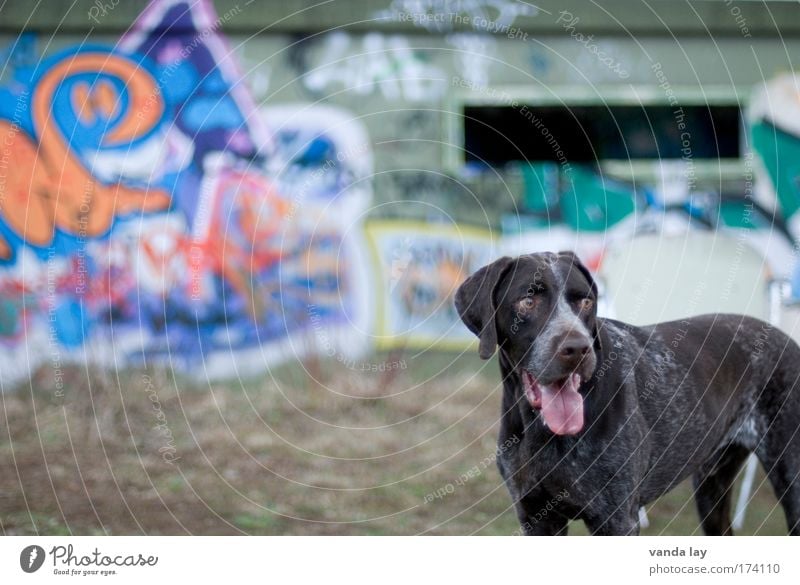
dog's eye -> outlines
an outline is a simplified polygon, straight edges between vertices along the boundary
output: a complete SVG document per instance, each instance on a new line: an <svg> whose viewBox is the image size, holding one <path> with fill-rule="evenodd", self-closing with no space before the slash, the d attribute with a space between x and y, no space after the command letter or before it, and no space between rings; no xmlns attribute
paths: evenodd
<svg viewBox="0 0 800 585"><path fill-rule="evenodd" d="M581 311L587 311L591 309L594 303L593 299L589 298L583 298L578 301L578 306Z"/></svg>
<svg viewBox="0 0 800 585"><path fill-rule="evenodd" d="M520 310L526 311L530 310L535 306L535 302L533 298L529 296L522 299L518 302L518 306Z"/></svg>

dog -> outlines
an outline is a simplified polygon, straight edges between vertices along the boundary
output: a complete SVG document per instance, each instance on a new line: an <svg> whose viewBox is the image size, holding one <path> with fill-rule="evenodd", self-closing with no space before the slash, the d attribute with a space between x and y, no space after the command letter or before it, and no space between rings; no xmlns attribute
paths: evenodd
<svg viewBox="0 0 800 585"><path fill-rule="evenodd" d="M731 495L734 479L750 452L758 457L784 510L790 534L800 536L800 348L790 337L757 318L730 314L712 314L640 327L597 316L598 290L590 272L571 251L500 258L467 278L456 291L453 304L468 329L479 337L479 357L489 360L498 346L503 392L497 465L510 494L523 532L528 535L565 535L570 520L583 520L593 535L634 535L640 533L639 509L692 475L702 530L708 535L731 535Z"/></svg>

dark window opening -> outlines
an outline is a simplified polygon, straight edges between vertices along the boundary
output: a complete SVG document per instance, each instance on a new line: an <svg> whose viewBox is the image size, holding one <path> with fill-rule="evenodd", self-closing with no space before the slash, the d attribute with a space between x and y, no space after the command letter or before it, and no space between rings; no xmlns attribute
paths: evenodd
<svg viewBox="0 0 800 585"><path fill-rule="evenodd" d="M602 106L554 106L465 106L464 132L465 158L468 163L485 161L489 165L498 166L514 161L593 162L598 160L675 159L686 158L699 159L740 158L741 111L737 105L694 105L675 107L667 105L645 106Z"/></svg>

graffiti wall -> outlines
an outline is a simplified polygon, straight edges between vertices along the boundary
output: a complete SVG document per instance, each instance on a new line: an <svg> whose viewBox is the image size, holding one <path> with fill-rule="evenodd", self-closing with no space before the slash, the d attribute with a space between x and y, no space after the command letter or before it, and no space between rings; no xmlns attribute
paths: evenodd
<svg viewBox="0 0 800 585"><path fill-rule="evenodd" d="M446 349L463 348L474 342L474 337L461 322L455 310L453 299L458 286L473 272L495 259L496 253L491 231L465 227L394 221L375 221L366 225L374 255L375 266L373 270L379 287L377 291L381 303L377 309L376 343L380 348L401 347Z"/></svg>
<svg viewBox="0 0 800 585"><path fill-rule="evenodd" d="M275 361L281 353L306 351L310 304L316 308L316 324L334 329L344 323L364 325L369 313L359 294L364 279L358 231L352 227L372 195L367 177L372 173L370 145L362 125L336 108L257 109L218 26L221 22L209 3L159 0L151 4L116 45L77 45L18 66L0 92L0 138L3 160L0 188L0 367L4 383L35 369L39 362L86 358L121 366L160 362L204 376L228 375ZM356 352L360 341L351 339L346 348Z"/></svg>
<svg viewBox="0 0 800 585"><path fill-rule="evenodd" d="M490 168L468 161L464 122L467 108L479 104L507 105L531 95L603 102L608 96L592 94L621 83L661 96L665 79L681 91L731 83L704 41L686 38L680 56L655 68L645 55L662 52L664 39L599 36L589 43L579 21L506 0L376 2L369 26L332 27L309 20L296 26L283 21L252 35L254 25L276 13L275 3L217 3L230 9L218 13L210 0L154 0L117 35L99 12L87 15L98 28L90 43L75 32L0 34L0 384L26 376L42 363L86 359L119 367L159 362L206 378L256 372L289 357L336 347L335 355L409 346L464 347L473 340L452 313L451 294L464 276L498 254L572 248L597 269L609 244L648 226L662 227L657 189L628 189L573 161L550 175L522 165ZM720 38L716 47L726 60L738 63L736 87L754 85L761 70L779 70L787 55L754 38L761 62L754 64L751 49L731 38ZM546 129L519 101L517 124L558 143L558 128ZM533 23L549 25L551 34L535 38ZM676 230L696 219L681 211ZM109 18L131 9L122 3ZM706 71L701 85L693 69Z"/></svg>

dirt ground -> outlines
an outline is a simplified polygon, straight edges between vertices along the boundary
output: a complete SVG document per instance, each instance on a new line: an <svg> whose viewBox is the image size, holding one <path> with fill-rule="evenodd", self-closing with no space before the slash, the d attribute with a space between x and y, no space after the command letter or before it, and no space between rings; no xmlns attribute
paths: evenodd
<svg viewBox="0 0 800 585"><path fill-rule="evenodd" d="M0 530L5 534L83 535L88 534L351 534L355 535L412 534L515 534L519 528L494 462L500 395L496 363L444 353L379 357L402 364L391 374L370 371L369 365L311 361L287 364L257 379L240 382L201 384L178 380L164 371L89 372L79 369L67 370L62 394L51 372L41 370L31 383L0 396ZM688 484L681 485L648 509L651 525L644 534L698 534L698 524ZM770 488L760 475L743 534L785 534L785 523ZM576 522L570 533L585 534L585 528Z"/></svg>

